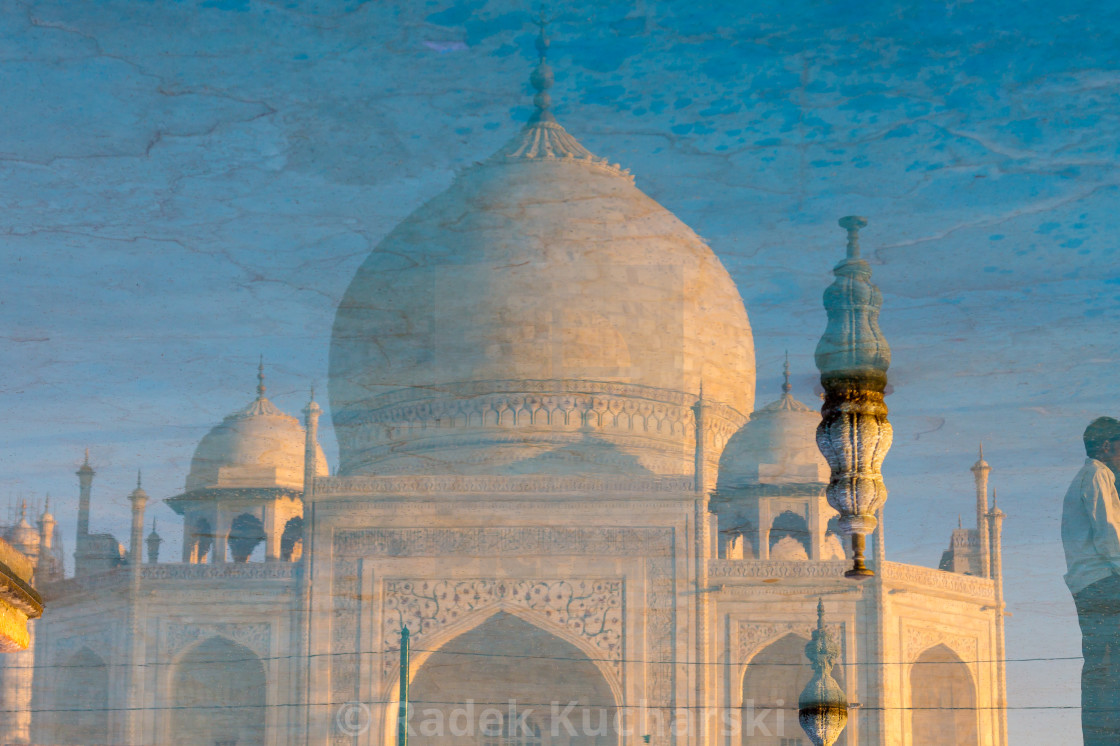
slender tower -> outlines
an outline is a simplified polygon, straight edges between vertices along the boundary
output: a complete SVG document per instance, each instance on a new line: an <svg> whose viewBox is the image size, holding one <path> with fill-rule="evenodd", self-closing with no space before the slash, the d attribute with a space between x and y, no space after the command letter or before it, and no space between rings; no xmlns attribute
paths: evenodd
<svg viewBox="0 0 1120 746"><path fill-rule="evenodd" d="M888 496L880 468L893 439L884 398L891 352L877 321L882 301L880 291L871 281L871 266L860 257L859 230L868 223L863 217L849 216L840 219L839 225L847 231L847 256L834 267L835 280L823 294L828 323L816 349L815 358L825 396L821 411L822 419L817 431L817 443L832 472L826 492L828 503L840 513L840 529L852 538L853 566L846 574L851 578L875 574L865 564L864 554L867 534L873 532L877 524L876 514Z"/></svg>
<svg viewBox="0 0 1120 746"><path fill-rule="evenodd" d="M136 489L129 495L132 511L132 520L129 551L129 562L133 573L138 575L143 553L143 531L144 513L148 497L147 493L141 487L141 474L138 470Z"/></svg>
<svg viewBox="0 0 1120 746"><path fill-rule="evenodd" d="M163 540L157 531L155 518L153 521L152 529L146 540L148 564L158 564L159 549Z"/></svg>
<svg viewBox="0 0 1120 746"><path fill-rule="evenodd" d="M981 577L992 578L992 573L990 558L988 491L988 482L991 469L988 463L984 460L982 444L979 449L979 459L971 468L974 478L976 490L976 520L978 543L978 570Z"/></svg>
<svg viewBox="0 0 1120 746"><path fill-rule="evenodd" d="M314 385L310 391L310 398L308 403L302 411L305 418L305 448L304 471L304 500L314 495L314 484L317 472L318 442L317 436L319 419L322 410L315 400Z"/></svg>
<svg viewBox="0 0 1120 746"><path fill-rule="evenodd" d="M58 571L55 560L53 542L55 528L58 522L50 512L50 499L49 494L45 500L44 510L38 521L40 533L40 550L39 561L35 576L39 582L54 580Z"/></svg>
<svg viewBox="0 0 1120 746"><path fill-rule="evenodd" d="M987 514L990 528L989 537L990 542L991 576L994 582L996 623L997 632L996 643L996 660L998 684L998 700L994 711L998 721L1000 736L1000 746L1008 745L1006 701L1005 626L1005 604L1002 573L1002 522L1006 514L999 509L994 489L993 492L992 509Z"/></svg>
<svg viewBox="0 0 1120 746"><path fill-rule="evenodd" d="M141 474L138 470L136 487L128 496L131 506L132 519L129 552L130 593L127 608L127 646L130 664L128 671L128 710L125 715L126 743L141 743L143 683L145 669L143 664L145 647L141 609L141 568L142 562L144 513L148 497L141 485Z"/></svg>
<svg viewBox="0 0 1120 746"><path fill-rule="evenodd" d="M92 481L95 473L89 462L89 452L87 447L83 463L76 473L79 479L80 491L78 522L78 531L79 543L82 538L89 535L90 500Z"/></svg>

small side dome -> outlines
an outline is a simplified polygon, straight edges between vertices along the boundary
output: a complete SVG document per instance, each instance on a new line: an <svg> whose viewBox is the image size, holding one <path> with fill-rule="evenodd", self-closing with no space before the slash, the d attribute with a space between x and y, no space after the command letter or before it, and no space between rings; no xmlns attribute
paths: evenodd
<svg viewBox="0 0 1120 746"><path fill-rule="evenodd" d="M780 398L752 414L750 421L730 438L721 456L718 477L718 490L726 490L761 484L827 484L831 472L816 443L816 429L820 421L820 413L799 402L792 395L787 361L785 371L785 380Z"/></svg>
<svg viewBox="0 0 1120 746"><path fill-rule="evenodd" d="M8 529L5 535L7 542L22 553L32 557L37 556L40 548L40 533L27 522L26 517L26 502L22 502L20 520Z"/></svg>
<svg viewBox="0 0 1120 746"><path fill-rule="evenodd" d="M210 488L255 488L276 487L297 490L303 490L305 431L297 419L285 413L264 397L263 372L259 376L258 397L245 408L229 415L203 438L196 449L186 483L186 491ZM317 476L328 476L325 454L317 443Z"/></svg>

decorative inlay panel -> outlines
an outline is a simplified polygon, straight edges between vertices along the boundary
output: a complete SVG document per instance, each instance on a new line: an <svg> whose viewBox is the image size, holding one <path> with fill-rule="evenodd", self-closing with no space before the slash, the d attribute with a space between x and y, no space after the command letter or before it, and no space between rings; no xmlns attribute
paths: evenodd
<svg viewBox="0 0 1120 746"><path fill-rule="evenodd" d="M50 642L51 660L56 667L64 666L69 658L83 647L87 647L98 655L107 663L112 663L111 656L114 647L111 643L113 632L112 627L93 629L55 640Z"/></svg>
<svg viewBox="0 0 1120 746"><path fill-rule="evenodd" d="M336 495L397 494L461 494L488 493L492 494L569 492L576 493L623 492L656 493L690 492L694 489L692 476L655 478L628 477L622 478L570 476L543 476L539 475L513 476L476 475L472 476L371 476L327 477L316 479L316 497Z"/></svg>
<svg viewBox="0 0 1120 746"><path fill-rule="evenodd" d="M650 662L647 675L651 706L666 708L668 714L675 705L675 671L674 664L676 639L675 588L672 559L647 559L646 570L648 587L646 625L647 653Z"/></svg>
<svg viewBox="0 0 1120 746"><path fill-rule="evenodd" d="M748 663L758 652L769 644L788 634L794 634L804 638L808 642L817 624L810 622L788 622L756 623L739 621L737 631L737 662ZM827 624L826 629L831 633L833 639L843 641L843 623Z"/></svg>
<svg viewBox="0 0 1120 746"><path fill-rule="evenodd" d="M446 556L472 557L517 554L544 556L571 555L645 557L647 580L646 654L649 664L649 697L654 706L673 708L675 684L675 628L674 531L670 528L544 528L539 527L471 528L455 529L419 528L338 530L334 535L334 582L332 591L335 605L332 620L332 646L345 646L357 640L359 610L357 566L358 558ZM393 585L399 604L417 606L408 612L422 631L425 618L439 624L446 623L446 612L435 612L421 602L434 591ZM353 678L344 662L352 656L336 655L331 677L340 684L339 694L356 690L356 666ZM595 613L583 608L561 612L554 607L552 613L582 622L585 631L594 628ZM591 607L613 613L613 586L605 587ZM604 625L603 641L623 635L621 603L619 599L617 628L612 620ZM487 589L487 593L500 593L506 599L514 586L523 592L521 581L511 580L506 590ZM399 638L399 621L395 619L393 633L384 635L387 648ZM396 653L385 651L384 666L396 665ZM605 644L618 646L617 660L621 661L622 640ZM618 595L621 600L621 580L605 581L619 584ZM590 589L585 587L583 592L572 589L577 597ZM346 653L355 647L331 650ZM355 603L340 600L343 595ZM563 581L543 581L546 585Z"/></svg>
<svg viewBox="0 0 1120 746"><path fill-rule="evenodd" d="M335 561L331 589L332 595L331 628L331 672L332 688L337 694L336 701L356 701L359 696L359 660L360 642L358 630L359 626L359 561L351 558L339 558Z"/></svg>
<svg viewBox="0 0 1120 746"><path fill-rule="evenodd" d="M355 557L376 556L452 556L475 557L507 555L553 556L557 555L648 556L666 556L671 550L672 529L606 527L588 528L513 527L505 528L470 527L466 528L420 528L339 530L335 535L335 554Z"/></svg>
<svg viewBox="0 0 1120 746"><path fill-rule="evenodd" d="M436 580L419 579L415 580L386 580L384 586L383 638L386 652L399 650L399 633L402 626L408 626L414 642L429 637L446 626L477 612L507 606L531 610L594 646L617 675L621 677L622 640L623 581L619 579L530 580L502 579ZM396 667L393 655L384 655L383 676L388 677Z"/></svg>
<svg viewBox="0 0 1120 746"><path fill-rule="evenodd" d="M749 578L841 578L849 565L848 561L770 560L710 560L709 565L709 578L734 578L738 577Z"/></svg>
<svg viewBox="0 0 1120 746"><path fill-rule="evenodd" d="M163 649L167 658L171 658L195 642L213 636L218 636L226 638L249 649L255 654L263 658L269 656L270 646L271 627L269 623L166 623L163 635L164 640Z"/></svg>
<svg viewBox="0 0 1120 746"><path fill-rule="evenodd" d="M985 600L994 599L994 583L991 579L965 575L924 567L888 562L884 562L881 570L884 580L908 583L973 596Z"/></svg>
<svg viewBox="0 0 1120 746"><path fill-rule="evenodd" d="M141 576L145 579L253 579L274 579L287 580L293 578L296 564L288 562L274 562L225 563L209 564L172 563L162 564L144 564L141 568Z"/></svg>
<svg viewBox="0 0 1120 746"><path fill-rule="evenodd" d="M978 644L976 638L958 634L943 629L924 627L906 626L903 631L903 639L904 661L913 662L925 651L939 644L943 644L954 652L970 669L974 670L978 659Z"/></svg>

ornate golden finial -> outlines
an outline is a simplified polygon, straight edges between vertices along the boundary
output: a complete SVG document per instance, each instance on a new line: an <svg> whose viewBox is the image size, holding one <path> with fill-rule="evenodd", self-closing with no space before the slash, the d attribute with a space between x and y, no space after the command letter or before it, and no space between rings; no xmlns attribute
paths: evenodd
<svg viewBox="0 0 1120 746"><path fill-rule="evenodd" d="M550 45L550 41L546 33L547 26L553 19L545 15L543 5L538 16L534 21L539 30L535 45L538 52L538 62L530 77L530 82L535 91L534 100L536 111L530 119L530 123L555 121L550 111L551 103L551 97L548 92L555 80L551 69L547 62L547 51Z"/></svg>
<svg viewBox="0 0 1120 746"><path fill-rule="evenodd" d="M831 671L843 653L841 647L832 637L825 626L823 599L819 597L817 609L817 625L812 634L812 638L805 648L806 655L813 670L812 676L799 697L798 717L800 725L815 746L832 746L841 734L848 720L848 706L845 694L832 676Z"/></svg>
<svg viewBox="0 0 1120 746"><path fill-rule="evenodd" d="M892 442L892 431L884 398L891 352L877 321L882 301L880 290L871 282L871 266L859 256L858 232L868 221L859 216L847 216L837 221L847 232L847 257L834 267L835 280L824 292L824 304L828 320L826 329L816 349L815 358L825 396L817 432L817 443L830 468L830 480L826 492L827 501L840 515L840 529L852 539L853 566L845 575L858 578L873 575L864 558L866 536L875 530L877 512L888 496L880 468Z"/></svg>
<svg viewBox="0 0 1120 746"><path fill-rule="evenodd" d="M792 388L790 381L790 371L788 349L785 354L783 373L784 380L782 386L782 390L784 394L791 394Z"/></svg>
<svg viewBox="0 0 1120 746"><path fill-rule="evenodd" d="M264 382L263 353L260 357L258 369L258 378L257 393L258 399L263 399L265 394L266 388Z"/></svg>

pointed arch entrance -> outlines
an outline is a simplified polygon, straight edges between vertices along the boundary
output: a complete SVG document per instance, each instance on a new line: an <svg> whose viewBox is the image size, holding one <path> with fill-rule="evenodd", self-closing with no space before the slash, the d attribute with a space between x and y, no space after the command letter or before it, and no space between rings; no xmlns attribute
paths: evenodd
<svg viewBox="0 0 1120 746"><path fill-rule="evenodd" d="M912 666L910 675L913 746L977 746L979 741L975 689L970 670L953 651L944 645L938 645L924 652Z"/></svg>
<svg viewBox="0 0 1120 746"><path fill-rule="evenodd" d="M252 651L225 638L211 637L192 648L176 664L171 679L171 715L167 741L186 746L211 746L228 743L240 746L261 746L265 743L266 681L263 664Z"/></svg>
<svg viewBox="0 0 1120 746"><path fill-rule="evenodd" d="M64 674L55 698L57 712L55 713L54 742L62 744L87 744L92 745L109 743L108 722L108 703L109 681L108 668L104 660L87 647L81 649L67 660L63 668Z"/></svg>
<svg viewBox="0 0 1120 746"><path fill-rule="evenodd" d="M422 661L410 684L410 746L618 746L617 704L610 685L595 663L578 646L512 613L500 612L439 647Z"/></svg>
<svg viewBox="0 0 1120 746"><path fill-rule="evenodd" d="M751 658L744 673L743 684L741 743L745 746L809 746L809 741L802 731L798 722L798 701L802 691L812 676L812 670L805 653L807 638L790 633L769 644ZM841 688L845 688L842 666L833 668L833 677ZM846 729L836 742L836 746L846 746L848 742Z"/></svg>

